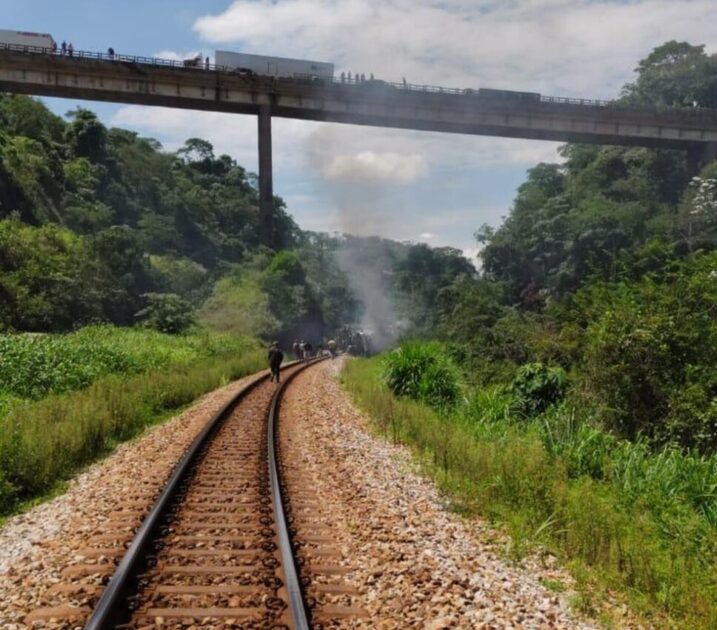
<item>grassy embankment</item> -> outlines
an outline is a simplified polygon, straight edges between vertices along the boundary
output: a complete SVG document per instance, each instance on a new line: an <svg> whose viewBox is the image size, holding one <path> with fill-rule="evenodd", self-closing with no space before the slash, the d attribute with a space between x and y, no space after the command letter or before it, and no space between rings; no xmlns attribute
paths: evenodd
<svg viewBox="0 0 717 630"><path fill-rule="evenodd" d="M717 628L717 576L715 546L717 530L717 457L698 457L667 450L653 454L645 446L619 440L582 420L579 411L563 403L530 420L516 416L510 392L500 387L473 392L451 412L438 412L425 404L394 396L381 379L381 358L349 361L343 374L344 385L358 405L374 419L378 430L395 442L409 445L430 475L453 498L457 509L464 513L481 515L505 526L511 535L513 553L519 556L536 543L559 556L576 578L579 592L575 604L582 609L594 613L594 605L608 590L621 592L633 608L661 627Z"/></svg>
<svg viewBox="0 0 717 630"><path fill-rule="evenodd" d="M23 502L50 492L82 466L112 449L114 445L135 435L147 426L214 388L264 367L264 353L255 340L203 332L174 336L147 330L92 326L67 335L0 335L0 515L12 512Z"/></svg>

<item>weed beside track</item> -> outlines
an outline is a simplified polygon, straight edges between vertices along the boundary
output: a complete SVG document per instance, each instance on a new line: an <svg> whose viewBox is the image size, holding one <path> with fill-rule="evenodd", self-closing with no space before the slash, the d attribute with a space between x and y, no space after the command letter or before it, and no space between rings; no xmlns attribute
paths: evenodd
<svg viewBox="0 0 717 630"><path fill-rule="evenodd" d="M1 384L17 397L4 407L0 403L0 514L9 514L22 502L46 493L87 463L112 449L115 444L130 438L169 412L230 381L263 368L265 361L264 353L254 341L202 335L175 338L146 331L116 331L108 327L98 327L58 339L50 336L25 339L2 337ZM47 371L45 378L34 377L36 385L26 390L14 385L13 372L29 373L38 368L38 357L42 357ZM61 380L52 374L64 374Z"/></svg>
<svg viewBox="0 0 717 630"><path fill-rule="evenodd" d="M575 604L594 614L594 605L606 592L622 592L634 608L659 627L714 628L717 623L717 574L715 560L716 535L712 511L704 506L714 505L714 483L701 483L713 477L710 461L675 452L649 453L639 445L617 443L602 450L599 460L603 477L577 470L573 458L580 453L586 457L600 445L594 435L578 443L575 432L554 432L547 436L539 420L521 423L495 409L484 409L485 414L472 414L476 409L440 413L423 403L395 397L380 378L380 359L349 361L343 373L343 383L357 404L374 419L377 429L394 442L409 445L429 473L465 513L481 515L505 525L512 537L512 552L519 557L532 545L541 544L568 564L581 590ZM543 418L543 422L558 422L556 418Z"/></svg>

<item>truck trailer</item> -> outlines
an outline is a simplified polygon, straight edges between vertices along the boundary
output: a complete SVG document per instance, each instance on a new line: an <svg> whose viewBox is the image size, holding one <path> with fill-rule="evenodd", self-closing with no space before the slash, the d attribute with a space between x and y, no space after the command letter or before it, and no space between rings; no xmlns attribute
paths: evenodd
<svg viewBox="0 0 717 630"><path fill-rule="evenodd" d="M54 48L55 41L50 34L5 30L0 30L0 45L4 44L8 45L46 49L51 52Z"/></svg>
<svg viewBox="0 0 717 630"><path fill-rule="evenodd" d="M237 71L250 72L264 76L271 76L279 78L317 79L332 80L334 73L334 65L330 63L260 55L225 51L215 51L215 64Z"/></svg>

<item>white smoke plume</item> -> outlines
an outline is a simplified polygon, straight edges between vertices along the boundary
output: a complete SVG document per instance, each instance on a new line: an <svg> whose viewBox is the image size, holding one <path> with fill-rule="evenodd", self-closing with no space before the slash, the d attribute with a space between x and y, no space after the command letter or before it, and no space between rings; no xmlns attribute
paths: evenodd
<svg viewBox="0 0 717 630"><path fill-rule="evenodd" d="M361 304L362 309L359 326L362 330L370 334L371 342L374 349L379 351L390 347L397 339L401 331L401 324L397 317L395 307L391 299L386 285L390 271L377 268L366 263L366 254L361 248L359 243L347 240L342 247L337 250L335 256L336 263L347 276L352 291Z"/></svg>
<svg viewBox="0 0 717 630"><path fill-rule="evenodd" d="M381 237L396 231L397 214L385 206L385 191L389 186L409 185L428 174L428 164L421 154L402 154L390 152L378 152L366 149L349 154L329 128L324 127L317 130L309 139L307 152L313 169L321 173L334 202L337 228L346 235ZM337 265L347 276L350 287L363 308L359 326L370 334L374 348L381 351L397 340L403 326L396 313L396 307L390 295L391 268L380 268L377 261L390 259L389 255L381 255L372 261L370 251L380 251L383 246L379 241L358 241L347 236L335 256Z"/></svg>

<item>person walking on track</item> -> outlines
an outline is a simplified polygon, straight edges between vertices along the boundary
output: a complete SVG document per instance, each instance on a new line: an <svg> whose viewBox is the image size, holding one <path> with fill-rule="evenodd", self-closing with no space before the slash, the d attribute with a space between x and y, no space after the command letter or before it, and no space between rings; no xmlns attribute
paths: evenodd
<svg viewBox="0 0 717 630"><path fill-rule="evenodd" d="M284 356L278 346L278 342L274 341L271 346L268 353L268 361L271 372L271 381L278 383L280 382L280 367Z"/></svg>

